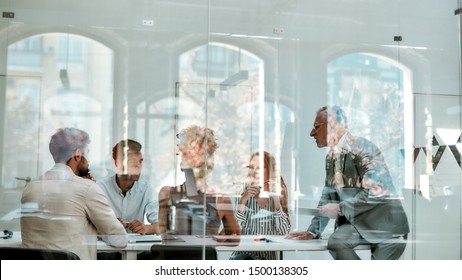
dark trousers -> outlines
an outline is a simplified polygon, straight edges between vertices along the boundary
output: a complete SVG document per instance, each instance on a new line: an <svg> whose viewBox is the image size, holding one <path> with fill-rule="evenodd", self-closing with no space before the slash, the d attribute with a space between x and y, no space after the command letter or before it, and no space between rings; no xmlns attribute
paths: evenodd
<svg viewBox="0 0 462 280"><path fill-rule="evenodd" d="M354 247L363 244L371 245L371 260L398 260L406 248L406 241L405 243L406 236L401 236L389 239L379 243L370 243L363 239L354 226L350 224L343 224L337 228L335 232L328 238L328 250L335 260L360 260L359 256L355 253Z"/></svg>

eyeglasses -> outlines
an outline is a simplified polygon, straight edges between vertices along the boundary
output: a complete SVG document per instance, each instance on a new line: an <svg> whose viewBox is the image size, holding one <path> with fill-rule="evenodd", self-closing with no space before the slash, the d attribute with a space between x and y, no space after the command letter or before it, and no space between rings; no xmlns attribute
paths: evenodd
<svg viewBox="0 0 462 280"><path fill-rule="evenodd" d="M319 130L320 127L324 124L326 123L322 123L316 124L316 122L313 126L313 130L315 131Z"/></svg>

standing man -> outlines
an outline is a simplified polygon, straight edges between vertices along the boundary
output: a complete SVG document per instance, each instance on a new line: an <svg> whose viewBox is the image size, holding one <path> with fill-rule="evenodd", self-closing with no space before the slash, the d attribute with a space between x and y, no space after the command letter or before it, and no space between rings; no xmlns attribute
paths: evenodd
<svg viewBox="0 0 462 280"><path fill-rule="evenodd" d="M51 138L49 148L55 162L54 167L43 175L29 182L25 188L21 200L22 209L21 226L22 243L24 247L67 250L76 254L82 259L96 259L96 249L97 233L102 235L104 240L110 245L121 248L127 246L127 234L110 207L104 194L101 190L89 177L89 164L87 160L88 146L90 142L89 135L84 131L74 128L60 128Z"/></svg>
<svg viewBox="0 0 462 280"><path fill-rule="evenodd" d="M336 220L334 233L328 238L328 249L335 260L350 260L359 259L353 248L360 244L368 244L372 245L371 254L371 259L384 260L398 259L404 251L406 245L405 241L409 230L407 218L392 182L390 174L379 149L371 142L363 138L351 135L348 130L347 118L343 110L337 106L325 107L318 110L310 136L315 138L318 148L328 147L329 149L326 159L326 179L321 198L318 205L319 213L313 217L311 224L307 231L291 233L286 238L301 239L319 239L330 218Z"/></svg>
<svg viewBox="0 0 462 280"><path fill-rule="evenodd" d="M116 174L97 183L107 196L110 204L117 216L128 232L144 234L152 234L157 233L158 211L158 203L157 194L149 183L144 181L139 181L142 168L143 157L141 151L142 145L136 141L129 139L122 140L115 145L112 150L112 154L116 169ZM144 224L145 215L150 224Z"/></svg>

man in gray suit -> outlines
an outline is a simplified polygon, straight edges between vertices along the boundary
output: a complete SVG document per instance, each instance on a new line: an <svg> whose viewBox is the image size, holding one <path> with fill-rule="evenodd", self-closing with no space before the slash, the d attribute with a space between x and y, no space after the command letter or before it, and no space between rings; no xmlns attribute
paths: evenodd
<svg viewBox="0 0 462 280"><path fill-rule="evenodd" d="M307 231L290 233L286 238L299 239L319 239L330 218L336 220L335 231L328 239L328 248L334 259L360 259L353 249L360 244L368 244L372 245L371 254L371 260L398 259L402 254L406 246L406 240L409 229L407 218L392 182L390 174L379 149L371 142L363 138L354 136L349 133L345 112L338 106L325 106L317 111L316 120L309 136L314 137L319 148L325 147L329 148L326 158L326 179L321 198L318 205L319 213L313 217L311 224Z"/></svg>

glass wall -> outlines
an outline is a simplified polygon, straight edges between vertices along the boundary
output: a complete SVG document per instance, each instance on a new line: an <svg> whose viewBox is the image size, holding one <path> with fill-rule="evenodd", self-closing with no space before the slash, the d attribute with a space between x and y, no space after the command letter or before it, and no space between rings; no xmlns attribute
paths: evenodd
<svg viewBox="0 0 462 280"><path fill-rule="evenodd" d="M349 133L373 142L381 152L395 189L394 196L404 207L410 229L402 259L461 259L461 235L461 72L460 15L453 12L461 6L455 1L425 0L358 1L270 0L230 0L109 1L7 0L0 3L3 16L0 21L0 227L20 233L21 196L27 184L53 167L54 162L48 148L51 135L60 127L74 127L89 132L90 140L88 159L96 184L118 173L111 151L116 142L129 138L142 144L143 163L140 181L148 182L159 201L159 231L184 236L213 236L221 233L228 213L242 228L241 245L257 237L284 236L289 232L306 231L314 217L326 182L326 156L331 149L320 146L312 136L318 109L326 105L338 105L346 112ZM239 213L240 202L249 185L261 186L259 203L253 217L266 225L249 232ZM293 259L333 259L327 250L299 250L293 243L276 258ZM265 151L273 155L271 176L264 178L265 164L261 156L253 163L251 155ZM185 169L193 170L200 198L195 198L187 191ZM326 243L336 224L332 219L318 236ZM225 260L234 255L233 250L218 250L218 257ZM356 250L361 258L371 259L370 249ZM218 214L214 228L209 228L209 217ZM195 152L196 161L186 158ZM191 139L191 145L180 146Z"/></svg>

